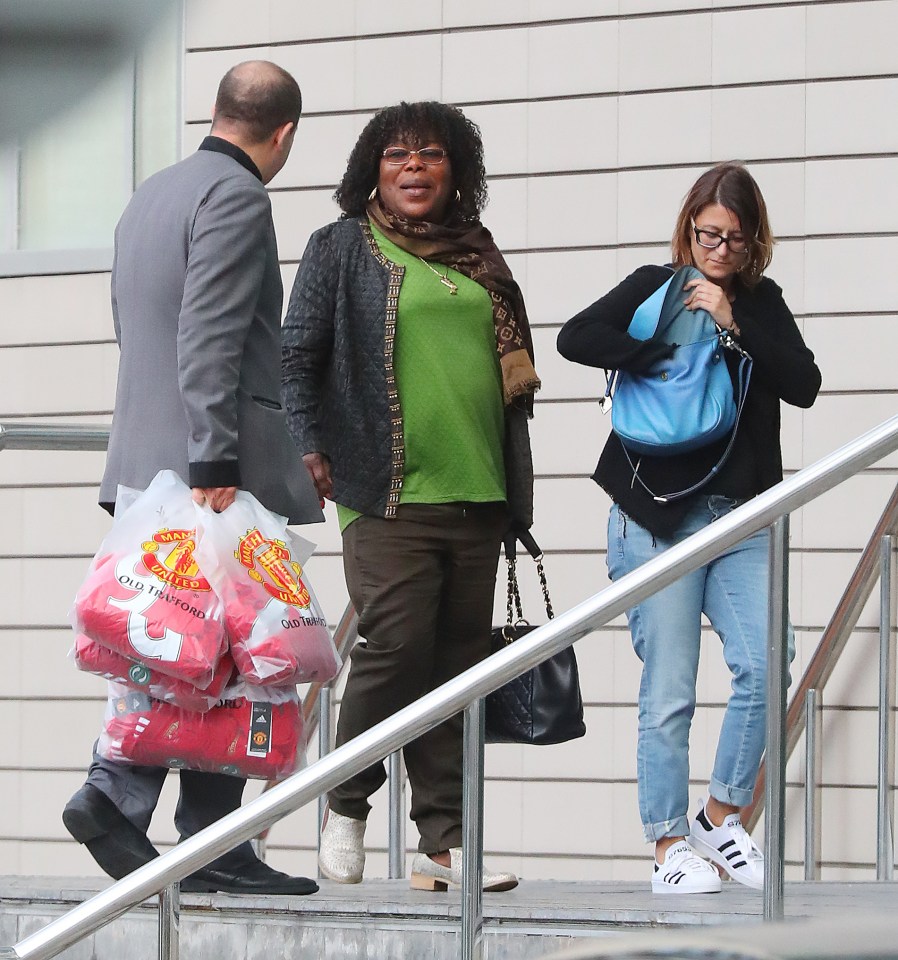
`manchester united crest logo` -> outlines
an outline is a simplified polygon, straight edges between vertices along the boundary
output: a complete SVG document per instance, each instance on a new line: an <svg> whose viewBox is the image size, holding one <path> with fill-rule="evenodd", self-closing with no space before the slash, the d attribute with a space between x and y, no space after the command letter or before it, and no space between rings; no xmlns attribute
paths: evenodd
<svg viewBox="0 0 898 960"><path fill-rule="evenodd" d="M304 608L309 606L311 602L309 593L302 580L302 566L292 559L284 541L266 539L258 529L252 529L240 540L235 556L246 569L250 577L260 583L269 595L288 605Z"/></svg>
<svg viewBox="0 0 898 960"><path fill-rule="evenodd" d="M210 591L210 585L200 572L193 554L196 544L195 530L161 529L154 534L152 540L145 541L142 545L142 561L148 571L162 581L183 589L198 591Z"/></svg>

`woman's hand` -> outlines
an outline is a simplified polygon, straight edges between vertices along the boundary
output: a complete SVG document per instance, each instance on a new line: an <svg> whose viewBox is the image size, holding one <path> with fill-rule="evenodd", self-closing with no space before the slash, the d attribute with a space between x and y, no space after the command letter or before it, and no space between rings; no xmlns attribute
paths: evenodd
<svg viewBox="0 0 898 960"><path fill-rule="evenodd" d="M740 331L733 317L730 301L725 291L718 285L706 279L694 279L684 285L684 290L692 291L683 304L690 310L703 309L708 312L720 327L738 336Z"/></svg>
<svg viewBox="0 0 898 960"><path fill-rule="evenodd" d="M332 499L333 491L333 486L330 461L327 456L319 452L314 452L303 455L303 460L314 484L317 493L320 498Z"/></svg>

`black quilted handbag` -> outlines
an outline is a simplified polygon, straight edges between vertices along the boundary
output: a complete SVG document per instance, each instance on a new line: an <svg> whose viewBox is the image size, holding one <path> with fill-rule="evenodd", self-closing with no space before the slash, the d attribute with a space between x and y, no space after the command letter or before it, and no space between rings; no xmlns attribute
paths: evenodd
<svg viewBox="0 0 898 960"><path fill-rule="evenodd" d="M556 744L584 736L586 732L577 663L573 647L568 647L488 695L485 704L485 741L491 743ZM516 540L510 536L505 543L508 580L506 625L492 629L490 653L495 653L536 627L524 620L516 573ZM542 553L530 534L526 532L519 538L534 559L542 588L548 619L554 617L542 560Z"/></svg>

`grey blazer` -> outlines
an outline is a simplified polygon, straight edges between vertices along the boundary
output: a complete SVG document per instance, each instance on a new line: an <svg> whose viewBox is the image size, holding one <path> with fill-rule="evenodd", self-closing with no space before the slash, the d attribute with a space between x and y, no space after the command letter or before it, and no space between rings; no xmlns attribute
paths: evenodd
<svg viewBox="0 0 898 960"><path fill-rule="evenodd" d="M116 228L112 283L112 305L116 336L121 352L112 430L99 502L114 503L118 484L144 489L160 469L171 468L193 487L239 486L252 492L265 506L300 524L324 519L310 477L290 437L280 399L281 311L283 295L269 196L248 156L227 142L211 136L197 153L147 179L134 194Z"/></svg>

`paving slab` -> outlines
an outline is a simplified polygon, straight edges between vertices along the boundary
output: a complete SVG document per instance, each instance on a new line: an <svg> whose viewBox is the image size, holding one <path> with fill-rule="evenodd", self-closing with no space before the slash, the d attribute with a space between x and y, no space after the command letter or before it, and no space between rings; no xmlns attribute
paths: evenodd
<svg viewBox="0 0 898 960"><path fill-rule="evenodd" d="M190 960L258 960L272 954L297 957L385 958L457 960L461 905L459 892L435 893L409 890L406 880L369 880L351 887L323 880L318 895L282 897L182 894L182 955ZM522 881L514 891L484 894L484 941L487 960L543 957L580 941L660 927L693 929L763 922L763 894L728 881L717 895L656 895L643 883ZM102 878L0 877L0 947L11 945L109 885ZM787 882L784 900L786 919L830 918L867 911L898 916L898 883ZM131 960L152 960L156 955L156 907L151 899L61 955L68 960L119 960L125 952Z"/></svg>

